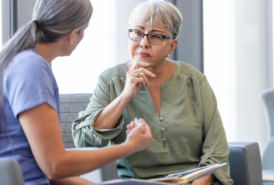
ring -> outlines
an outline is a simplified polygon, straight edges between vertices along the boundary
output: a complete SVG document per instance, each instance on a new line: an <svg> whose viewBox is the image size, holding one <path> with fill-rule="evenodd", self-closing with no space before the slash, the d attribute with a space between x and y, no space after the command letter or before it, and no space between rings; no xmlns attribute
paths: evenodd
<svg viewBox="0 0 274 185"><path fill-rule="evenodd" d="M135 75L138 77L141 75L138 73Z"/></svg>

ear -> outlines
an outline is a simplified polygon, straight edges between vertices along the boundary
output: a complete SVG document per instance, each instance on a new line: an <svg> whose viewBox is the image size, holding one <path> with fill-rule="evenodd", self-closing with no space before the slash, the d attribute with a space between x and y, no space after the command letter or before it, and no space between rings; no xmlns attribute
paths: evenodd
<svg viewBox="0 0 274 185"><path fill-rule="evenodd" d="M72 46L74 42L79 33L79 32L80 31L78 27L77 29L75 29L69 33L69 41Z"/></svg>
<svg viewBox="0 0 274 185"><path fill-rule="evenodd" d="M178 41L177 39L173 39L171 45L170 50L168 55L172 54L176 47L177 47Z"/></svg>

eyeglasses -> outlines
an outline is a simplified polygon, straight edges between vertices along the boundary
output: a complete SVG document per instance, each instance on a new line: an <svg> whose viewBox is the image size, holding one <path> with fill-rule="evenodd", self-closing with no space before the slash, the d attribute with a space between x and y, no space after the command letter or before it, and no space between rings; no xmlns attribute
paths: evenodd
<svg viewBox="0 0 274 185"><path fill-rule="evenodd" d="M146 36L147 36L148 40L151 44L158 45L160 45L163 41L166 37L166 39L170 39L172 37L168 36L167 36L159 34L146 34L138 30L130 29L129 30L129 37L131 40L139 42L140 41Z"/></svg>

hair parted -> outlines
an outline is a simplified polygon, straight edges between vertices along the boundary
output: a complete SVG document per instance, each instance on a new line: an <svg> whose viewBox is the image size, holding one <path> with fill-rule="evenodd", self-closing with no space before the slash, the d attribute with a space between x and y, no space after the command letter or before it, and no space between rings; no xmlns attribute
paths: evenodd
<svg viewBox="0 0 274 185"><path fill-rule="evenodd" d="M157 25L159 27L166 27L168 30L172 35L172 39L177 39L179 36L180 31L182 24L183 19L182 15L176 6L174 5L170 2L163 0L148 0L137 5L132 12L128 21L128 27L137 26L135 25L140 25L148 21L150 25L153 29L154 26L153 23Z"/></svg>
<svg viewBox="0 0 274 185"><path fill-rule="evenodd" d="M0 54L0 113L4 117L3 102L3 93L2 84L4 71L7 67L9 63L17 53L30 48L33 48L37 42L44 43L55 42L57 39L78 28L82 31L82 30L88 23L91 17L93 10L90 0L37 0L34 8L32 17L34 21L30 21L19 29L3 48ZM37 21L38 23L39 27L37 30ZM0 122L4 121L0 118Z"/></svg>

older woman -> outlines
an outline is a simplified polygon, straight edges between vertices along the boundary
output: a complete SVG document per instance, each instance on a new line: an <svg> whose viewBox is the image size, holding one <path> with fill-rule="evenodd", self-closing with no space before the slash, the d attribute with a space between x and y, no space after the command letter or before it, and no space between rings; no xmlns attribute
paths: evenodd
<svg viewBox="0 0 274 185"><path fill-rule="evenodd" d="M131 61L116 66L103 72L99 77L99 81L90 102L88 107L73 124L73 135L77 147L102 146L121 143L126 139L126 129L130 130L135 127L135 123L127 124L136 117L142 117L149 123L153 137L150 147L123 159L117 160L118 178L150 178L164 176L170 173L182 171L200 166L218 163L228 162L229 151L225 133L217 106L216 99L206 77L192 66L183 62L175 62L166 58L175 50L178 42L177 38L180 31L182 16L178 9L169 2L155 0L141 3L134 10L128 21L129 31L129 50ZM229 173L229 164L213 174L196 180L191 184L234 184Z"/></svg>
<svg viewBox="0 0 274 185"><path fill-rule="evenodd" d="M89 0L53 0L49 1L41 0L37 0L33 12L33 21L30 21L17 31L0 53L0 157L8 158L17 161L21 167L25 183L25 185L71 184L93 184L91 182L79 177L79 175L96 169L116 159L128 156L134 152L142 150L149 146L151 138L150 129L143 119L141 124L132 130L128 135L126 141L118 145L104 148L97 150L86 149L85 151L78 150L66 151L62 141L60 118L59 92L57 83L50 67L51 62L57 57L62 56L69 56L74 50L84 37L84 33L89 23L93 9Z"/></svg>

